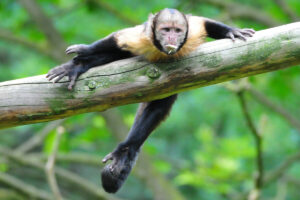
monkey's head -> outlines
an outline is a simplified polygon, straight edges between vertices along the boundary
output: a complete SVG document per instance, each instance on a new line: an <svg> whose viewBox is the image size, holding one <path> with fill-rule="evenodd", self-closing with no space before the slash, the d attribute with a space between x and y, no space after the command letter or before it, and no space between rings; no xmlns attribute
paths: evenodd
<svg viewBox="0 0 300 200"><path fill-rule="evenodd" d="M153 31L153 42L156 47L161 51L169 55L174 54L179 51L181 47L185 44L187 38L188 32L188 23L185 15L175 9L166 8L157 13L154 17L153 20L152 33Z"/></svg>

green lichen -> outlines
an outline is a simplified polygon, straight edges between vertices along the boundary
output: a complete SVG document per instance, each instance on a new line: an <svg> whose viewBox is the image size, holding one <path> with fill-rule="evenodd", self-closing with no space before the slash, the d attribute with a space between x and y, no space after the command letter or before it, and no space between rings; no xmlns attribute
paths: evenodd
<svg viewBox="0 0 300 200"><path fill-rule="evenodd" d="M256 48L251 45L249 45L247 50L247 54L245 55L240 56L239 60L243 63L247 64L250 62L258 62L266 60L270 55L277 51L281 48L281 39L278 38L276 39L266 41L264 44L260 44L258 47L260 48Z"/></svg>
<svg viewBox="0 0 300 200"><path fill-rule="evenodd" d="M154 79L159 78L161 74L159 70L160 69L158 69L155 67L151 67L147 70L146 74L149 78Z"/></svg>
<svg viewBox="0 0 300 200"><path fill-rule="evenodd" d="M203 65L204 66L210 68L214 68L220 65L222 61L222 57L218 54L217 55L209 56L211 57L202 60L201 62Z"/></svg>
<svg viewBox="0 0 300 200"><path fill-rule="evenodd" d="M52 98L47 100L47 102L49 106L54 114L61 114L63 111L63 109L66 105L64 99L61 99L61 97L59 98Z"/></svg>
<svg viewBox="0 0 300 200"><path fill-rule="evenodd" d="M94 90L97 86L97 85L96 81L91 80L91 81L88 82L88 86L90 90Z"/></svg>
<svg viewBox="0 0 300 200"><path fill-rule="evenodd" d="M140 92L139 92L134 95L137 97L142 97L144 95Z"/></svg>

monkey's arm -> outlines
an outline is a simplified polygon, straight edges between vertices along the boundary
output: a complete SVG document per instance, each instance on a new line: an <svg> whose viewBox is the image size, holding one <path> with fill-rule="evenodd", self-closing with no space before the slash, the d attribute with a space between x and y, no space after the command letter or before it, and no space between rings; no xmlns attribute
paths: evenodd
<svg viewBox="0 0 300 200"><path fill-rule="evenodd" d="M111 35L103 39L97 41L89 45L81 44L73 45L67 48L66 51L67 54L75 53L79 54L69 61L52 69L48 72L47 76L50 80L55 79L54 82L58 82L60 80L65 76L68 76L70 82L68 88L71 90L75 83L79 75L85 72L90 68L108 63L118 60L127 58L132 57L131 52L123 50L118 46L117 41L115 34L111 34Z"/></svg>
<svg viewBox="0 0 300 200"><path fill-rule="evenodd" d="M102 171L102 183L103 187L107 192L114 193L121 187L123 183L126 179L130 172L137 158L138 153L142 145L150 134L167 116L171 109L171 108L177 97L177 95L173 95L166 98L153 101L152 102L142 103L139 108L133 125L125 141L119 144L115 150L107 155L103 160L104 163L111 159L112 161L110 164L106 165Z"/></svg>
<svg viewBox="0 0 300 200"><path fill-rule="evenodd" d="M231 27L220 22L215 21L207 18L203 18L204 22L204 27L206 31L208 37L210 37L216 39L231 38L234 42L235 38L243 39L242 40L246 41L246 37L251 37L254 35L255 31L252 29L240 29L232 27Z"/></svg>

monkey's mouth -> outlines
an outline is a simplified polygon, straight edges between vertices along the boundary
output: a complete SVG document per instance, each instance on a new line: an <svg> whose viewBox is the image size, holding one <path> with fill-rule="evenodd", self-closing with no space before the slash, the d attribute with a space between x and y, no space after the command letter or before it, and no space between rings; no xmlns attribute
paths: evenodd
<svg viewBox="0 0 300 200"><path fill-rule="evenodd" d="M177 52L178 47L174 45L170 44L166 45L165 44L166 51L168 55L171 55Z"/></svg>

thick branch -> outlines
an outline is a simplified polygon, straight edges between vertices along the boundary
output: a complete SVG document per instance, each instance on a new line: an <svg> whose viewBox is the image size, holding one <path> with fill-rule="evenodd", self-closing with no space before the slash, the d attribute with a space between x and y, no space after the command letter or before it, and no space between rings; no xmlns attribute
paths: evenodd
<svg viewBox="0 0 300 200"><path fill-rule="evenodd" d="M0 83L0 128L10 127L19 125L53 120L81 113L96 111L102 111L109 108L126 104L148 101L165 97L175 93L222 82L281 69L295 65L300 64L300 22L257 32L256 36L247 42L239 41L233 42L228 39L203 44L198 50L186 57L176 62L151 64L139 58L128 59L108 64L104 66L91 69L79 79L73 91L67 91L68 79L63 79L60 83L54 84L48 82L44 75Z"/></svg>

